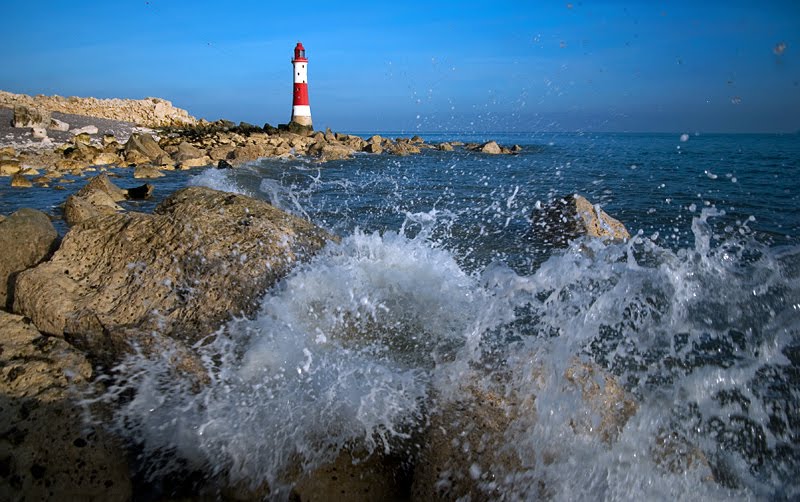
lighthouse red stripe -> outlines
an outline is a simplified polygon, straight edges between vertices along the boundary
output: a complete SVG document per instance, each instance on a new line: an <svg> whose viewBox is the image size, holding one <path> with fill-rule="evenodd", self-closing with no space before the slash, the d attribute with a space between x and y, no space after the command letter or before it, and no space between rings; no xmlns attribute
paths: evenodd
<svg viewBox="0 0 800 502"><path fill-rule="evenodd" d="M293 101L293 105L309 105L308 91L306 83L294 83Z"/></svg>

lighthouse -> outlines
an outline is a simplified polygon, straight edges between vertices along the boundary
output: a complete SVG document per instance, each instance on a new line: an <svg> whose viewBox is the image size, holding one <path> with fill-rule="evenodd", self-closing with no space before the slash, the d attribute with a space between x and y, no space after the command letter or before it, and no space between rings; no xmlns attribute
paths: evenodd
<svg viewBox="0 0 800 502"><path fill-rule="evenodd" d="M312 126L312 121L309 103L307 83L307 67L308 61L305 54L305 50L301 42L298 42L294 50L294 56L292 60L294 85L293 86L293 102L291 122L310 127Z"/></svg>

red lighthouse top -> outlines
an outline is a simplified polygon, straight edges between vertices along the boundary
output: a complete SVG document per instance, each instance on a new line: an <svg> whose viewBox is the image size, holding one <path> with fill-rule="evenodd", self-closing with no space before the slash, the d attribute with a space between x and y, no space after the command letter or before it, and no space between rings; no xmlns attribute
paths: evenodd
<svg viewBox="0 0 800 502"><path fill-rule="evenodd" d="M292 62L302 61L303 62L307 62L305 54L305 49L300 41L298 42L294 50L294 57Z"/></svg>

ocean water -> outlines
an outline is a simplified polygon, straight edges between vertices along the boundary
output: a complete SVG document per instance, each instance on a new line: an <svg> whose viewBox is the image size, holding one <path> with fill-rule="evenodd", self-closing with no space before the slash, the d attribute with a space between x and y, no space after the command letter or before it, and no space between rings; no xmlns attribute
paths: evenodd
<svg viewBox="0 0 800 502"><path fill-rule="evenodd" d="M318 164L310 160L263 159L238 169L179 172L155 182L158 197L190 184L249 194L314 222L343 237L266 293L256 318L233 320L199 347L212 381L202 389L174 377L168 360L132 356L115 369L115 384L102 399L124 398L112 426L141 448L144 472L154 480L188 467L256 486L267 481L275 498L287 498L291 485L288 473L329 463L344 448L356 444L365 455L389 452L415 461L429 416L477 393L527 405L524 413L510 411L491 439L510 461L503 463L462 442L456 428L451 434L469 466L452 476L470 479L486 497L519 500L542 497L556 500L707 499L797 499L800 495L800 237L800 141L797 135L613 134L492 134L501 145L522 144L520 155L492 156L462 151L429 151L406 157L357 155L355 159ZM578 192L624 223L633 237L628 243L610 244L577 240L564 249L549 249L530 232L530 215L547 199ZM610 375L636 402L635 413L612 438L600 436L602 415L565 376L578 365L590 365ZM58 213L57 205L77 182L64 191L0 189L0 212L27 205ZM481 141L490 137L451 134L446 136L422 135L428 140ZM117 170L121 187L137 185L125 170ZM131 207L148 211L156 200ZM596 376L600 390L610 384ZM468 415L458 425L469 430Z"/></svg>

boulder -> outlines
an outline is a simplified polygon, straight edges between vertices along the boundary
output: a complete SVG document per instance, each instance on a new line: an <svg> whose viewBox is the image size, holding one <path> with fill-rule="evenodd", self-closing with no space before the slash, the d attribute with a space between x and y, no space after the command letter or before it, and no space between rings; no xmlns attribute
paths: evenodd
<svg viewBox="0 0 800 502"><path fill-rule="evenodd" d="M13 175L17 173L21 170L21 165L18 159L5 159L0 161L0 175L7 176Z"/></svg>
<svg viewBox="0 0 800 502"><path fill-rule="evenodd" d="M48 127L50 124L51 117L49 112L43 109L35 108L22 105L16 105L14 109L13 126L18 128L29 127Z"/></svg>
<svg viewBox="0 0 800 502"><path fill-rule="evenodd" d="M12 146L2 146L4 147L0 147L0 158L5 157L12 157L12 158L16 156L16 151L14 147Z"/></svg>
<svg viewBox="0 0 800 502"><path fill-rule="evenodd" d="M133 133L124 146L125 159L129 162L137 163L138 158L144 158L148 160L154 160L161 155L166 153L159 145L151 135L146 133ZM137 160L131 160L131 157L137 157L138 154Z"/></svg>
<svg viewBox="0 0 800 502"><path fill-rule="evenodd" d="M131 482L125 452L117 441L100 427L83 423L83 407L76 402L75 393L87 387L92 371L88 361L63 340L43 336L23 317L0 311L0 395L0 499L10 501L37 500L95 500L126 501L132 498Z"/></svg>
<svg viewBox="0 0 800 502"><path fill-rule="evenodd" d="M532 222L531 230L532 234L543 242L557 246L566 246L568 241L584 235L605 240L622 241L629 239L630 235L624 225L582 196L576 194L555 199L543 207L534 209L531 216Z"/></svg>
<svg viewBox="0 0 800 502"><path fill-rule="evenodd" d="M452 151L454 150L453 146L450 143L444 142L440 144L439 144L437 148L442 151Z"/></svg>
<svg viewBox="0 0 800 502"><path fill-rule="evenodd" d="M88 125L83 127L74 129L70 131L73 135L78 136L76 135L84 134L93 135L98 134L99 131L97 127L93 125Z"/></svg>
<svg viewBox="0 0 800 502"><path fill-rule="evenodd" d="M121 161L120 157L116 153L102 152L96 155L92 161L93 165L118 165Z"/></svg>
<svg viewBox="0 0 800 502"><path fill-rule="evenodd" d="M421 441L422 447L415 467L412 491L412 500L493 500L503 498L503 482L513 481L515 474L530 468L533 457L525 459L525 464L514 451L508 448L507 430L525 430L537 423L536 395L516 396L500 390L482 388L475 385L464 384L453 399L444 401L432 413L426 435ZM568 425L575 434L594 436L606 442L613 442L627 422L637 412L637 405L632 396L624 390L614 377L593 363L573 361L563 375L563 391L576 396L578 404L572 412ZM537 457L549 463L561 456L556 436L554 443L537 445ZM540 488L544 493L526 495L530 498L541 498L547 489L540 483ZM594 424L594 416L600 416L600 425Z"/></svg>
<svg viewBox="0 0 800 502"><path fill-rule="evenodd" d="M40 211L33 209L24 208L17 211L0 223L0 308L6 308L12 304L15 280L18 273L34 266L46 259L54 250L57 244L57 233L48 216Z"/></svg>
<svg viewBox="0 0 800 502"><path fill-rule="evenodd" d="M332 237L308 222L283 212L263 201L201 187L191 187L176 192L157 207L154 214L129 213L115 214L88 219L70 229L53 259L18 275L14 305L16 311L30 317L41 331L55 335L69 334L71 340L89 352L104 352L119 328L157 323L157 333L191 341L207 336L232 316L253 314L259 306L259 296L288 272L297 261L309 257Z"/></svg>
<svg viewBox="0 0 800 502"><path fill-rule="evenodd" d="M150 184L144 184L137 187L133 187L126 190L126 194L128 199L135 200L142 200L150 198L154 190L154 186Z"/></svg>
<svg viewBox="0 0 800 502"><path fill-rule="evenodd" d="M198 167L207 166L212 164L213 162L211 158L205 155L197 158L186 159L180 163L180 167L183 169Z"/></svg>
<svg viewBox="0 0 800 502"><path fill-rule="evenodd" d="M494 141L490 141L481 145L478 149L480 152L490 154L501 154L502 151L499 145Z"/></svg>
<svg viewBox="0 0 800 502"><path fill-rule="evenodd" d="M23 188L29 188L33 186L31 181L23 175L17 173L12 175L11 179L11 183L10 183L12 187Z"/></svg>
<svg viewBox="0 0 800 502"><path fill-rule="evenodd" d="M68 131L70 127L68 123L62 121L51 117L50 123L48 127L49 129L64 132Z"/></svg>
<svg viewBox="0 0 800 502"><path fill-rule="evenodd" d="M31 129L31 134L34 139L42 139L47 138L47 131L45 127L41 126L33 126Z"/></svg>
<svg viewBox="0 0 800 502"><path fill-rule="evenodd" d="M91 142L91 136L86 132L79 132L73 136L72 141L74 145L84 144L85 145L89 145Z"/></svg>
<svg viewBox="0 0 800 502"><path fill-rule="evenodd" d="M193 146L187 142L183 141L178 146L177 153L173 156L174 160L178 163L184 163L189 160L201 158L206 156L206 151L200 149Z"/></svg>
<svg viewBox="0 0 800 502"><path fill-rule="evenodd" d="M229 159L232 155L235 149L234 145L223 145L211 149L209 152L209 156L211 159L216 161Z"/></svg>
<svg viewBox="0 0 800 502"><path fill-rule="evenodd" d="M165 174L155 167L150 165L142 165L134 167L134 173L133 177L136 179L150 179L157 178L165 176Z"/></svg>
<svg viewBox="0 0 800 502"><path fill-rule="evenodd" d="M353 154L353 150L340 144L324 144L319 151L320 159L323 161L338 160L350 158Z"/></svg>
<svg viewBox="0 0 800 502"><path fill-rule="evenodd" d="M68 197L64 207L64 217L69 226L73 226L88 219L108 214L114 214L124 209L116 203L127 199L127 192L113 184L104 173L93 178L83 187L74 194Z"/></svg>
<svg viewBox="0 0 800 502"><path fill-rule="evenodd" d="M363 150L364 151L370 153L379 154L383 152L383 149L380 143L381 142L375 142L371 143L367 143Z"/></svg>
<svg viewBox="0 0 800 502"><path fill-rule="evenodd" d="M115 143L117 143L118 144L114 135L109 133L105 133L107 134L104 134L101 141L103 146L106 147Z"/></svg>
<svg viewBox="0 0 800 502"><path fill-rule="evenodd" d="M230 163L223 159L220 159L217 164L217 169L230 169L234 167L230 164Z"/></svg>

